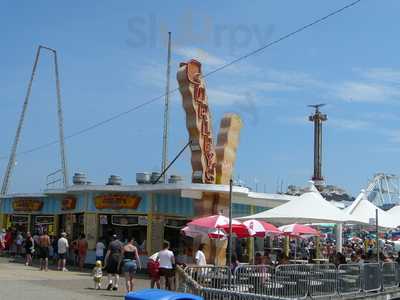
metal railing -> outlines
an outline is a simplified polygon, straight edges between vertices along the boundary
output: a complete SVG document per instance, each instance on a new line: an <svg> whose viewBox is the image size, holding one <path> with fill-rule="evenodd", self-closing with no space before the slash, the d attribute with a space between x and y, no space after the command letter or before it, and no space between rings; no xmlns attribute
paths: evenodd
<svg viewBox="0 0 400 300"><path fill-rule="evenodd" d="M380 264L376 263L368 263L362 265L362 274L363 286L363 290L367 292L375 291L379 291L381 288L381 271Z"/></svg>
<svg viewBox="0 0 400 300"><path fill-rule="evenodd" d="M308 289L308 293L311 297L315 298L333 296L337 294L337 269L335 265L331 264L315 264L313 265L308 265L310 269L310 273L308 283L309 287Z"/></svg>
<svg viewBox="0 0 400 300"><path fill-rule="evenodd" d="M308 265L282 265L275 268L275 279L279 285L279 290L276 291L275 295L280 298L289 298L302 299L306 298L308 294L310 269Z"/></svg>
<svg viewBox="0 0 400 300"><path fill-rule="evenodd" d="M368 263L364 264L347 264L336 266L331 264L282 265L275 267L264 265L251 265L239 266L232 273L228 267L197 267L188 267L183 270L178 267L178 285L181 291L202 296L206 300L223 300L228 299L233 300L256 299L304 299L308 297L315 298L328 298L334 296L343 296L351 294L374 292L398 287L400 278L398 276L399 268L397 263Z"/></svg>
<svg viewBox="0 0 400 300"><path fill-rule="evenodd" d="M398 265L394 263L383 263L382 266L381 274L382 288L384 289L393 288L399 286L398 276L397 278Z"/></svg>
<svg viewBox="0 0 400 300"><path fill-rule="evenodd" d="M361 264L345 264L338 266L337 276L338 282L338 291L339 295L344 295L353 294L361 292L362 288L361 268Z"/></svg>
<svg viewBox="0 0 400 300"><path fill-rule="evenodd" d="M234 282L233 286L235 291L242 293L249 293L258 295L262 295L275 296L278 288L279 290L279 285L276 281L274 277L274 268L270 266L262 265L250 266L252 265L247 265L236 268L233 278Z"/></svg>

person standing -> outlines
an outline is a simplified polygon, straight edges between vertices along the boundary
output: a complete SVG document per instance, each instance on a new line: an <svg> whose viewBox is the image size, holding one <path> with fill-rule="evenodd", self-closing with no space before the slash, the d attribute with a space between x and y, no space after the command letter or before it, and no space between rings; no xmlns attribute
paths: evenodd
<svg viewBox="0 0 400 300"><path fill-rule="evenodd" d="M100 261L103 262L104 258L104 252L105 246L103 242L103 238L100 238L98 242L96 244L96 261Z"/></svg>
<svg viewBox="0 0 400 300"><path fill-rule="evenodd" d="M18 231L17 233L15 242L16 246L16 257L18 256L22 256L22 251L24 239L22 234L21 231Z"/></svg>
<svg viewBox="0 0 400 300"><path fill-rule="evenodd" d="M79 258L78 243L78 239L76 239L71 242L71 249L73 260L73 264L74 266L78 266L79 262Z"/></svg>
<svg viewBox="0 0 400 300"><path fill-rule="evenodd" d="M134 284L133 279L133 277L137 270L137 268L141 269L141 265L137 247L133 244L134 240L133 238L130 238L127 244L123 247L122 251L123 261L123 270L125 278L127 292L129 292L133 291Z"/></svg>
<svg viewBox="0 0 400 300"><path fill-rule="evenodd" d="M83 267L85 262L88 248L88 242L87 242L85 234L81 233L80 238L78 241L78 245L79 263L79 270L82 271L83 271Z"/></svg>
<svg viewBox="0 0 400 300"><path fill-rule="evenodd" d="M120 271L120 266L122 258L122 252L123 244L117 239L117 235L114 234L108 248L105 259L105 264L106 264L105 268L108 274L108 282L107 290L118 290L119 275Z"/></svg>
<svg viewBox="0 0 400 300"><path fill-rule="evenodd" d="M11 249L13 242L13 237L11 228L8 228L6 234L4 236L5 250L7 250L11 255Z"/></svg>
<svg viewBox="0 0 400 300"><path fill-rule="evenodd" d="M92 271L92 274L94 282L94 288L98 290L102 289L101 288L101 282L103 274L102 271L102 262L99 260L97 260L95 266Z"/></svg>
<svg viewBox="0 0 400 300"><path fill-rule="evenodd" d="M147 265L148 273L149 271L151 281L150 284L150 288L154 288L155 285L159 290L160 288L160 280L159 267L158 256L158 252L155 253L149 257Z"/></svg>
<svg viewBox="0 0 400 300"><path fill-rule="evenodd" d="M163 245L163 249L158 253L158 259L160 266L159 270L161 278L162 277L164 277L165 281L165 289L170 290L172 290L173 286L172 278L174 277L174 270L175 260L174 253L170 250L169 249L170 245L168 241L164 241Z"/></svg>
<svg viewBox="0 0 400 300"><path fill-rule="evenodd" d="M0 232L0 255L2 255L5 250L6 246L5 238L6 234L6 233L5 229L1 229Z"/></svg>
<svg viewBox="0 0 400 300"><path fill-rule="evenodd" d="M40 268L40 270L48 271L48 262L49 252L50 242L50 238L48 235L46 230L45 229L39 237L38 245L39 247Z"/></svg>
<svg viewBox="0 0 400 300"><path fill-rule="evenodd" d="M62 235L61 236L57 243L58 261L58 270L63 271L68 271L66 268L66 262L68 250L69 246L68 241L66 238L67 234L64 232L60 234Z"/></svg>
<svg viewBox="0 0 400 300"><path fill-rule="evenodd" d="M52 260L53 258L53 264L58 264L58 239L54 236L51 240L52 247L53 251L53 255Z"/></svg>
<svg viewBox="0 0 400 300"><path fill-rule="evenodd" d="M27 232L26 241L25 239L24 245L26 256L26 260L25 265L28 266L32 266L32 256L34 252L34 241L32 237L30 232Z"/></svg>
<svg viewBox="0 0 400 300"><path fill-rule="evenodd" d="M195 261L196 265L201 266L205 266L207 265L206 258L204 252L205 245L203 242L199 247L196 253L195 254Z"/></svg>

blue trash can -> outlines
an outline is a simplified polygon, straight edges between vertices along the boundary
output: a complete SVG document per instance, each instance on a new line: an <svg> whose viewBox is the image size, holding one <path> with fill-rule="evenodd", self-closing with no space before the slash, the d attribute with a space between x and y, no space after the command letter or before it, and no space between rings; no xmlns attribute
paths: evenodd
<svg viewBox="0 0 400 300"><path fill-rule="evenodd" d="M205 300L201 297L190 294L182 293L178 293L165 290L157 289L145 289L137 291L128 293L125 297L125 300Z"/></svg>

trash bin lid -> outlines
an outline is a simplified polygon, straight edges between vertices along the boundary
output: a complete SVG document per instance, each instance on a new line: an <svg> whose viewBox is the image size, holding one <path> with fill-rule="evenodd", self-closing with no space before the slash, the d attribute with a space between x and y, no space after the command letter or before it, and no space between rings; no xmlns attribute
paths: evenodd
<svg viewBox="0 0 400 300"><path fill-rule="evenodd" d="M183 293L179 293L158 289L145 289L137 291L128 293L125 297L125 300L203 300L203 298L195 295Z"/></svg>

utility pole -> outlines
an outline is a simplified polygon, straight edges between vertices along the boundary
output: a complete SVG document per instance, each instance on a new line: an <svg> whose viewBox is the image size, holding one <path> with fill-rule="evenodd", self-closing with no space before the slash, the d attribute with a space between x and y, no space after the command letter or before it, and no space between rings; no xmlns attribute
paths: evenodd
<svg viewBox="0 0 400 300"><path fill-rule="evenodd" d="M171 32L168 32L168 49L167 60L166 87L165 98L164 121L163 139L162 160L162 164L161 169L162 173L165 170L168 163L168 138L169 116L169 104L170 82L170 76L171 54ZM163 182L167 184L167 174L165 173L163 177Z"/></svg>
<svg viewBox="0 0 400 300"><path fill-rule="evenodd" d="M318 190L322 191L324 184L324 179L322 175L322 123L327 120L327 115L320 112L319 108L326 104L319 104L315 105L307 105L316 109L313 115L309 116L309 121L314 122L314 171L312 179L314 183Z"/></svg>

